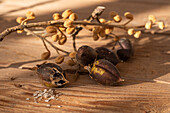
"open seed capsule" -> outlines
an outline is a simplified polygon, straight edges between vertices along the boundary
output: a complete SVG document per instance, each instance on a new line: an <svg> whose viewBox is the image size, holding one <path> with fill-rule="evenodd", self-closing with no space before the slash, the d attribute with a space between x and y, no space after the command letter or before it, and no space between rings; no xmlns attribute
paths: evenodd
<svg viewBox="0 0 170 113"><path fill-rule="evenodd" d="M70 81L66 80L64 70L63 72L62 68L57 65L53 63L44 63L46 64L37 65L38 69L37 67L37 73L39 77L42 84L48 87L61 87L69 83L69 82Z"/></svg>
<svg viewBox="0 0 170 113"><path fill-rule="evenodd" d="M121 79L120 74L117 68L110 62L106 60L102 59L99 59L101 60L97 60L96 63L95 61L92 67L90 72L90 76L99 83L103 84L104 85L118 85L116 84L120 82L125 80Z"/></svg>
<svg viewBox="0 0 170 113"><path fill-rule="evenodd" d="M79 63L85 66L93 63L95 60L97 56L97 55L96 51L92 48L88 46L84 45L85 46L81 46L78 50L76 55L76 59L78 62Z"/></svg>
<svg viewBox="0 0 170 113"><path fill-rule="evenodd" d="M124 61L126 61L133 55L134 51L131 43L129 39L125 38L122 38L118 40L115 47L116 52L119 58L120 59Z"/></svg>
<svg viewBox="0 0 170 113"><path fill-rule="evenodd" d="M102 47L99 47L95 48L95 49L97 53L97 59L105 59L109 61L113 64L116 65L118 62L119 64L119 61L115 54L114 53L114 52L106 48Z"/></svg>

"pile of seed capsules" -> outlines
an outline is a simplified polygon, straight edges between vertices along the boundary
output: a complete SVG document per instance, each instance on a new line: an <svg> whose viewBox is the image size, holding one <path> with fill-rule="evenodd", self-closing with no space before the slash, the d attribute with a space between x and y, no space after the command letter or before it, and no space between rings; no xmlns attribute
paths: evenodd
<svg viewBox="0 0 170 113"><path fill-rule="evenodd" d="M105 85L116 85L123 81L124 81L120 76L120 74L116 66L120 61L126 61L133 55L134 51L131 43L129 39L125 38L120 38L115 44L115 54L113 51L103 47L98 47L94 49L93 48L86 45L81 46L78 50L76 54L76 59L79 64L85 67L89 72L89 76L93 79L97 81L99 83ZM45 64L37 65L37 73L42 83L43 84L48 87L62 87L69 83L69 82L66 78L64 70L59 66L57 64L51 63L43 63Z"/></svg>

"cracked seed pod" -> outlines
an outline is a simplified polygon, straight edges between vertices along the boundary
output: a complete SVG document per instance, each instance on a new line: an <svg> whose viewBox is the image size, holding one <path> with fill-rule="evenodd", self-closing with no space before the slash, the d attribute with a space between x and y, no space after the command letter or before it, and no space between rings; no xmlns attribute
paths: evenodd
<svg viewBox="0 0 170 113"><path fill-rule="evenodd" d="M161 30L165 28L165 25L163 21L159 21L161 22L157 22L159 29L161 29Z"/></svg>
<svg viewBox="0 0 170 113"><path fill-rule="evenodd" d="M105 37L106 33L105 35L105 29L103 28L102 27L100 32L99 33L100 38L101 37Z"/></svg>
<svg viewBox="0 0 170 113"><path fill-rule="evenodd" d="M66 30L67 35L68 34L72 34L75 30L75 27L68 27Z"/></svg>
<svg viewBox="0 0 170 113"><path fill-rule="evenodd" d="M55 61L57 64L61 64L64 60L64 55L60 55L56 57Z"/></svg>
<svg viewBox="0 0 170 113"><path fill-rule="evenodd" d="M69 55L70 58L75 59L76 55L76 52L71 52Z"/></svg>
<svg viewBox="0 0 170 113"><path fill-rule="evenodd" d="M57 32L57 31L56 27L52 26L47 26L46 28L46 32L50 34L54 34L52 33L56 34Z"/></svg>
<svg viewBox="0 0 170 113"><path fill-rule="evenodd" d="M62 36L63 37L59 38L58 43L60 45L62 45L66 43L67 39L66 35L62 35Z"/></svg>
<svg viewBox="0 0 170 113"><path fill-rule="evenodd" d="M17 17L16 22L20 24L27 18L21 17Z"/></svg>
<svg viewBox="0 0 170 113"><path fill-rule="evenodd" d="M70 66L73 66L77 64L72 60L67 60L65 63Z"/></svg>
<svg viewBox="0 0 170 113"><path fill-rule="evenodd" d="M136 31L134 35L135 38L139 38L141 35L141 31Z"/></svg>
<svg viewBox="0 0 170 113"><path fill-rule="evenodd" d="M106 20L103 18L101 18L99 19L100 23L106 23Z"/></svg>
<svg viewBox="0 0 170 113"><path fill-rule="evenodd" d="M69 82L70 81L66 80L66 76L65 73L61 67L53 63L44 63L46 64L37 65L37 74L39 78L41 83L46 86L49 87L62 87L69 83Z"/></svg>
<svg viewBox="0 0 170 113"><path fill-rule="evenodd" d="M68 27L72 27L73 25L73 21L72 21L68 19L65 21L63 26L67 28Z"/></svg>
<svg viewBox="0 0 170 113"><path fill-rule="evenodd" d="M148 18L152 23L155 23L156 21L156 17L153 15L149 15Z"/></svg>
<svg viewBox="0 0 170 113"><path fill-rule="evenodd" d="M67 18L73 13L71 9L69 9L65 10L62 14L62 16L65 20Z"/></svg>
<svg viewBox="0 0 170 113"><path fill-rule="evenodd" d="M110 62L106 60L102 59L101 59L99 60L98 60L94 62L92 67L90 71L90 77L95 80L99 83L103 85L116 85L121 82L125 80L121 79L120 74L117 68Z"/></svg>
<svg viewBox="0 0 170 113"><path fill-rule="evenodd" d="M105 30L105 34L109 34L113 31L113 27L107 27Z"/></svg>
<svg viewBox="0 0 170 113"><path fill-rule="evenodd" d="M114 52L106 48L102 47L99 47L95 48L95 49L97 53L97 59L104 59L109 61L113 64L115 65L119 63L120 62L118 58L116 56Z"/></svg>
<svg viewBox="0 0 170 113"><path fill-rule="evenodd" d="M53 17L54 20L58 20L63 18L62 17L59 13L54 13L52 17Z"/></svg>
<svg viewBox="0 0 170 113"><path fill-rule="evenodd" d="M116 43L115 47L115 51L120 60L127 61L132 55L133 57L134 52L133 47L129 39L127 38L123 38L119 39Z"/></svg>
<svg viewBox="0 0 170 113"><path fill-rule="evenodd" d="M77 20L78 19L78 15L76 13L72 13L69 17L70 20L73 21Z"/></svg>
<svg viewBox="0 0 170 113"><path fill-rule="evenodd" d="M89 46L85 45L81 46L78 50L76 55L76 59L78 63L84 66L86 66L93 63L95 60L97 56L97 54L95 50Z"/></svg>
<svg viewBox="0 0 170 113"><path fill-rule="evenodd" d="M130 36L134 34L135 32L133 28L129 29L128 29L127 33L129 34L127 35L131 35Z"/></svg>
<svg viewBox="0 0 170 113"><path fill-rule="evenodd" d="M50 57L51 53L48 51L49 52L45 52L41 54L41 58L42 60L46 60Z"/></svg>
<svg viewBox="0 0 170 113"><path fill-rule="evenodd" d="M124 12L124 16L128 19L133 20L133 16L130 12L126 12L125 14Z"/></svg>
<svg viewBox="0 0 170 113"><path fill-rule="evenodd" d="M118 23L121 22L122 18L120 15L117 15L113 17L113 20Z"/></svg>
<svg viewBox="0 0 170 113"><path fill-rule="evenodd" d="M145 28L147 29L151 29L152 27L152 23L153 22L149 21L145 24Z"/></svg>
<svg viewBox="0 0 170 113"><path fill-rule="evenodd" d="M35 15L32 11L28 11L26 14L26 16L27 18L32 20L35 19Z"/></svg>
<svg viewBox="0 0 170 113"><path fill-rule="evenodd" d="M114 11L111 11L110 13L110 17L113 18L117 15L118 15L118 13Z"/></svg>
<svg viewBox="0 0 170 113"><path fill-rule="evenodd" d="M97 33L93 32L93 40L95 41L99 40L99 37Z"/></svg>
<svg viewBox="0 0 170 113"><path fill-rule="evenodd" d="M56 34L52 36L52 40L55 42L59 40L59 34Z"/></svg>

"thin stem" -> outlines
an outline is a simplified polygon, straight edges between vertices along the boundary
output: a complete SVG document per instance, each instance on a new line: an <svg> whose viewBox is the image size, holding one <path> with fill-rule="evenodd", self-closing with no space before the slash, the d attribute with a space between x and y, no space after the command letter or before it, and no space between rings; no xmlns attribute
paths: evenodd
<svg viewBox="0 0 170 113"><path fill-rule="evenodd" d="M133 19L131 19L129 20L123 24L125 26L130 23Z"/></svg>

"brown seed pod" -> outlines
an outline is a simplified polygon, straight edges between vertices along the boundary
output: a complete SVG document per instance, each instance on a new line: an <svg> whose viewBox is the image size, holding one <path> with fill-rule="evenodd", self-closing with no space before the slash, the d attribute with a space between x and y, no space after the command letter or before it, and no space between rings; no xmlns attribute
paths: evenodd
<svg viewBox="0 0 170 113"><path fill-rule="evenodd" d="M49 52L45 52L41 54L41 58L42 60L46 60L50 57L51 53L48 51Z"/></svg>
<svg viewBox="0 0 170 113"><path fill-rule="evenodd" d="M161 29L161 30L165 28L165 23L162 21L160 21L155 24L158 24L159 29Z"/></svg>
<svg viewBox="0 0 170 113"><path fill-rule="evenodd" d="M62 35L62 36L63 37L59 38L58 43L60 45L62 45L66 43L67 39L66 35Z"/></svg>
<svg viewBox="0 0 170 113"><path fill-rule="evenodd" d="M21 17L17 17L16 22L20 24L27 18Z"/></svg>
<svg viewBox="0 0 170 113"><path fill-rule="evenodd" d="M51 34L55 33L56 35L57 31L56 27L52 26L47 26L46 28L46 32L50 34Z"/></svg>
<svg viewBox="0 0 170 113"><path fill-rule="evenodd" d="M105 30L105 34L109 34L113 31L113 27L107 27Z"/></svg>
<svg viewBox="0 0 170 113"><path fill-rule="evenodd" d="M65 63L70 66L73 66L77 64L72 60L67 60Z"/></svg>
<svg viewBox="0 0 170 113"><path fill-rule="evenodd" d="M66 27L62 26L60 26L59 29L64 32L66 31Z"/></svg>
<svg viewBox="0 0 170 113"><path fill-rule="evenodd" d="M65 10L62 14L62 16L65 20L67 18L73 13L71 9L69 9Z"/></svg>
<svg viewBox="0 0 170 113"><path fill-rule="evenodd" d="M101 31L101 27L93 27L92 31L97 34Z"/></svg>
<svg viewBox="0 0 170 113"><path fill-rule="evenodd" d="M64 25L63 26L67 28L68 27L72 27L73 25L73 21L72 21L69 19L67 19L64 23Z"/></svg>
<svg viewBox="0 0 170 113"><path fill-rule="evenodd" d="M93 32L93 40L95 41L99 40L99 37L97 33Z"/></svg>
<svg viewBox="0 0 170 113"><path fill-rule="evenodd" d="M76 60L79 61L77 62L85 66L93 63L95 60L97 56L97 55L96 51L92 48L86 45L81 46L78 50L76 56Z"/></svg>
<svg viewBox="0 0 170 113"><path fill-rule="evenodd" d="M95 48L95 49L97 53L97 59L104 59L109 61L113 64L115 65L119 63L120 62L118 58L116 56L114 52L106 48L102 47L99 47Z"/></svg>
<svg viewBox="0 0 170 113"><path fill-rule="evenodd" d="M110 14L111 19L112 18L116 16L117 14L118 16L118 13L114 11L111 11Z"/></svg>
<svg viewBox="0 0 170 113"><path fill-rule="evenodd" d="M124 16L128 19L133 20L133 16L130 12L126 12L125 14L124 12Z"/></svg>
<svg viewBox="0 0 170 113"><path fill-rule="evenodd" d="M103 28L102 27L100 32L99 33L100 38L101 37L105 37L106 33L105 35L105 29Z"/></svg>
<svg viewBox="0 0 170 113"><path fill-rule="evenodd" d="M75 30L75 27L68 27L66 30L67 35L68 34L72 34Z"/></svg>
<svg viewBox="0 0 170 113"><path fill-rule="evenodd" d="M129 34L127 35L133 35L135 32L133 28L129 29L128 29L127 33Z"/></svg>
<svg viewBox="0 0 170 113"><path fill-rule="evenodd" d="M117 68L110 62L106 60L102 59L101 59L99 60L98 60L94 62L92 67L90 71L90 76L99 83L105 85L116 85L120 82L125 80L121 79L120 74Z"/></svg>
<svg viewBox="0 0 170 113"><path fill-rule="evenodd" d="M72 13L69 17L70 20L73 21L77 20L78 19L78 15L76 13Z"/></svg>
<svg viewBox="0 0 170 113"><path fill-rule="evenodd" d="M53 63L44 63L46 64L37 65L37 74L39 78L41 83L46 86L49 87L62 87L69 83L69 82L70 81L66 80L66 76L65 73L61 67Z"/></svg>
<svg viewBox="0 0 170 113"><path fill-rule="evenodd" d="M35 15L32 11L28 11L26 14L26 17L29 19L35 19Z"/></svg>
<svg viewBox="0 0 170 113"><path fill-rule="evenodd" d="M55 42L59 40L59 34L56 34L52 36L52 40Z"/></svg>
<svg viewBox="0 0 170 113"><path fill-rule="evenodd" d="M136 31L134 35L135 38L139 38L141 35L141 31Z"/></svg>
<svg viewBox="0 0 170 113"><path fill-rule="evenodd" d="M76 55L76 52L71 52L69 55L70 58L75 59Z"/></svg>
<svg viewBox="0 0 170 113"><path fill-rule="evenodd" d="M118 23L121 22L122 18L120 15L117 15L113 17L113 20Z"/></svg>
<svg viewBox="0 0 170 113"><path fill-rule="evenodd" d="M152 23L153 22L149 21L145 24L145 28L147 29L151 29L152 27Z"/></svg>
<svg viewBox="0 0 170 113"><path fill-rule="evenodd" d="M103 18L101 18L99 19L100 23L106 23L106 20Z"/></svg>
<svg viewBox="0 0 170 113"><path fill-rule="evenodd" d="M60 55L56 57L55 61L57 64L61 64L64 60L64 55Z"/></svg>
<svg viewBox="0 0 170 113"><path fill-rule="evenodd" d="M54 20L58 20L63 18L62 17L59 13L54 13L52 17L53 17Z"/></svg>

